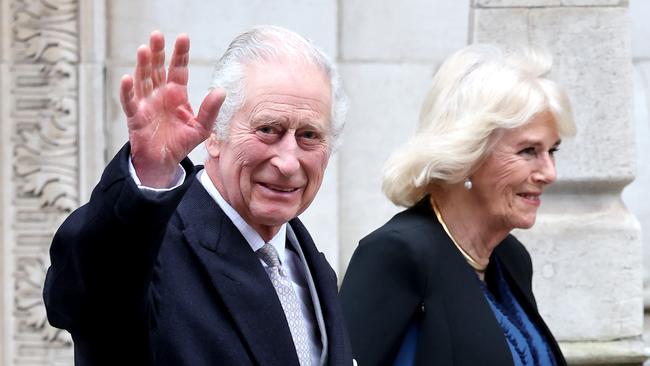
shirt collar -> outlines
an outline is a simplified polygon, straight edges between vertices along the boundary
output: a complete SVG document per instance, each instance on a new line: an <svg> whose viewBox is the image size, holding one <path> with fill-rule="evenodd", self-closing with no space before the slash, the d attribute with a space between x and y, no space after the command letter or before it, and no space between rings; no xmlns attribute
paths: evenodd
<svg viewBox="0 0 650 366"><path fill-rule="evenodd" d="M261 237L239 214L221 195L209 177L205 170L201 170L197 176L201 184L238 229L254 252L261 248L266 243ZM276 235L268 242L275 247L280 259L284 258L287 224L284 223Z"/></svg>

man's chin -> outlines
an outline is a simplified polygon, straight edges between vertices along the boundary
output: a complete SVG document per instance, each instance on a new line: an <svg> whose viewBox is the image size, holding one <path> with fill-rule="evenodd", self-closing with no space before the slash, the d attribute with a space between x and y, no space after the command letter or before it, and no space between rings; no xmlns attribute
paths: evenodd
<svg viewBox="0 0 650 366"><path fill-rule="evenodd" d="M274 227L278 227L294 218L298 215L297 210L273 210L271 211L266 211L253 217L254 220L257 224L267 226Z"/></svg>

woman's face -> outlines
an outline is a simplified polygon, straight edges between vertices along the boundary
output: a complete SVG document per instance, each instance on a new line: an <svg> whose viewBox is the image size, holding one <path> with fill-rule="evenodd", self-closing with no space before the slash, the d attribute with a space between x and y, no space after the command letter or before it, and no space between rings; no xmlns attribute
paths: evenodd
<svg viewBox="0 0 650 366"><path fill-rule="evenodd" d="M541 196L546 186L556 181L556 172L554 156L561 142L555 122L551 114L547 112L539 115L525 125L505 131L496 142L491 153L471 177L473 184L472 194L476 196L481 207L488 211L486 217L494 229L504 229L509 231L515 228L526 229L532 227L536 219L537 210L541 203Z"/></svg>

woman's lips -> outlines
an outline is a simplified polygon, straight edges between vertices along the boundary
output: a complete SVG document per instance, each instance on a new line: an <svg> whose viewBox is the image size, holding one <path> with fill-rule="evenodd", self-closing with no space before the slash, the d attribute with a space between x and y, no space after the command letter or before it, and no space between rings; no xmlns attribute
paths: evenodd
<svg viewBox="0 0 650 366"><path fill-rule="evenodd" d="M523 198L526 202L535 206L539 206L541 203L540 198L541 194L539 193L518 193L517 195Z"/></svg>

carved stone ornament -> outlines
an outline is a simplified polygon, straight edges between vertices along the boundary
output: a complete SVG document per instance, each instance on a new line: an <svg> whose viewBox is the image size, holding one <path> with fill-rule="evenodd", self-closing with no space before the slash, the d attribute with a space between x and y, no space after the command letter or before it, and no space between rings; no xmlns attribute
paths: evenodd
<svg viewBox="0 0 650 366"><path fill-rule="evenodd" d="M79 167L78 148L78 125L79 7L78 0L9 0L11 37L9 60L10 103L9 108L11 128L12 174L9 182L5 181L11 188L10 202L5 249L6 263L10 263L12 277L5 280L13 282L13 293L6 294L13 302L11 326L7 324L9 345L7 358L12 365L55 365L72 364L72 342L68 333L51 327L48 323L42 299L42 287L49 262L48 251L53 234L61 222L78 204Z"/></svg>

